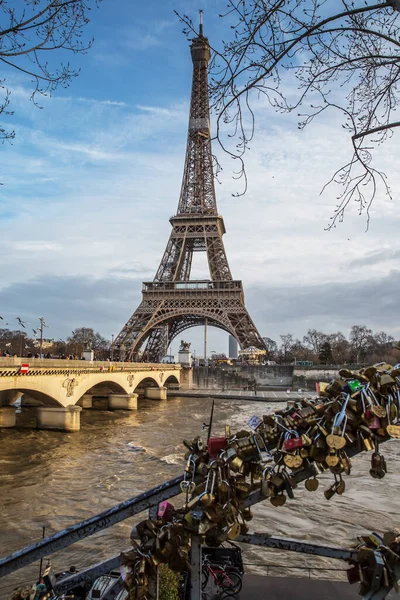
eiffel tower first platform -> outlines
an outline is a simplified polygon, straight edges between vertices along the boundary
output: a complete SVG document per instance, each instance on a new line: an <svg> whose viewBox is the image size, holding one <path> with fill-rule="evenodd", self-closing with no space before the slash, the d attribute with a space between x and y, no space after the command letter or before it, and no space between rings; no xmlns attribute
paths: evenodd
<svg viewBox="0 0 400 600"><path fill-rule="evenodd" d="M208 65L210 58L210 50L207 38L203 36L202 23L198 35L191 43L191 55L193 63L193 75L186 157L182 185L177 214L170 219L172 230L167 246L153 281L143 283L142 302L114 340L114 355L118 355L121 360L137 360L140 348L147 342L141 359L151 362L158 362L165 354L173 339L184 330L191 327L205 325L217 327L231 334L238 342L242 349L251 346L264 349L265 345L245 306L242 282L232 278L222 239L225 229L223 218L218 214L215 195L210 134L208 83ZM205 280L190 280L193 252L206 252L211 279Z"/></svg>

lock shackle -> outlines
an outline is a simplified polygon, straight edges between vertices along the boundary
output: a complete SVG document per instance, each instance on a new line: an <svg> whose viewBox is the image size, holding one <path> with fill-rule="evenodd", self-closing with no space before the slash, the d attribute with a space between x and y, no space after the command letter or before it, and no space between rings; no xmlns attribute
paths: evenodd
<svg viewBox="0 0 400 600"><path fill-rule="evenodd" d="M286 435L285 433L284 439L287 440L293 437L297 438L299 437L299 433L295 430L289 430L288 428Z"/></svg>
<svg viewBox="0 0 400 600"><path fill-rule="evenodd" d="M275 415L275 418L274 416L277 425L282 429L287 432L288 432L292 431L290 430L284 425L280 422L280 419L284 420L282 419L284 418L280 415Z"/></svg>
<svg viewBox="0 0 400 600"><path fill-rule="evenodd" d="M274 469L272 467L268 466L267 466L263 469L262 474L262 479L265 479L265 473L268 471L272 474L270 475L274 474Z"/></svg>
<svg viewBox="0 0 400 600"><path fill-rule="evenodd" d="M259 443L258 444L257 434L253 434L253 439L258 451L261 452L261 449ZM264 439L260 434L259 437L261 440L263 448L264 446L264 451L267 451L268 453L268 449Z"/></svg>
<svg viewBox="0 0 400 600"><path fill-rule="evenodd" d="M351 394L346 394L344 400L342 407L338 414L345 414L346 412L347 406L351 396L349 395Z"/></svg>
<svg viewBox="0 0 400 600"><path fill-rule="evenodd" d="M188 461L192 466L193 473L195 471L197 459L196 461L196 455L194 454L190 454L189 457Z"/></svg>
<svg viewBox="0 0 400 600"><path fill-rule="evenodd" d="M372 389L370 387L369 392L371 394L373 401L376 405L379 405L379 403Z"/></svg>
<svg viewBox="0 0 400 600"><path fill-rule="evenodd" d="M228 483L229 486L229 482L225 478L227 474L227 472L223 473L223 469L224 470L226 471L227 467L226 462L225 464L219 465L218 468L218 475L221 483L221 481ZM228 476L229 478L229 475Z"/></svg>
<svg viewBox="0 0 400 600"><path fill-rule="evenodd" d="M207 492L212 493L215 487L216 477L216 470L212 469L210 469L207 475L205 487L203 494ZM210 476L212 475L211 486L209 490L209 488Z"/></svg>
<svg viewBox="0 0 400 600"><path fill-rule="evenodd" d="M364 389L361 389L361 394L360 394L362 405L363 412L367 411L366 410L365 398L366 394Z"/></svg>
<svg viewBox="0 0 400 600"><path fill-rule="evenodd" d="M347 420L348 418L346 413L337 413L334 418L333 420L332 427L332 431L333 433L335 427L341 429L341 434L343 437L347 424Z"/></svg>

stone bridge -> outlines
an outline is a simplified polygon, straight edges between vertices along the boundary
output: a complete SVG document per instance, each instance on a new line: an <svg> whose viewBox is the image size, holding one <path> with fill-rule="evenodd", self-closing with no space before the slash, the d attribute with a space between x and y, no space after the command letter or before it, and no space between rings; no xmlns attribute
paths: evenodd
<svg viewBox="0 0 400 600"><path fill-rule="evenodd" d="M171 364L119 363L71 360L8 358L0 358L0 427L12 427L16 425L15 403L20 397L22 406L37 406L37 427L43 429L56 429L76 432L80 427L80 410L92 408L94 397L104 397L107 401L107 409L112 410L122 409L129 410L137 409L139 395L155 400L166 400L168 387L178 387L188 374L182 377L183 370L180 365Z"/></svg>

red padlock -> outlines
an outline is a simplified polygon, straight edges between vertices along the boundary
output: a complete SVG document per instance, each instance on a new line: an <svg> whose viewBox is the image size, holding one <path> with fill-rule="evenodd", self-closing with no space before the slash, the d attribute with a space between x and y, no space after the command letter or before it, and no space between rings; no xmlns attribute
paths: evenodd
<svg viewBox="0 0 400 600"><path fill-rule="evenodd" d="M378 429L382 426L381 425L379 418L376 416L374 416L373 419L372 423L371 423L368 425L369 429L374 430Z"/></svg>
<svg viewBox="0 0 400 600"><path fill-rule="evenodd" d="M292 433L296 436L294 437L290 437L285 440L284 439L283 446L284 450L289 451L290 451L303 447L303 443L301 438L296 431Z"/></svg>
<svg viewBox="0 0 400 600"><path fill-rule="evenodd" d="M225 449L227 446L227 438L223 437L213 437L208 440L207 444L208 448L208 453L211 459L212 458L216 458L221 450Z"/></svg>
<svg viewBox="0 0 400 600"><path fill-rule="evenodd" d="M165 522L171 520L174 510L175 510L173 505L167 501L163 501L158 505L157 516L158 518L163 519L161 520Z"/></svg>

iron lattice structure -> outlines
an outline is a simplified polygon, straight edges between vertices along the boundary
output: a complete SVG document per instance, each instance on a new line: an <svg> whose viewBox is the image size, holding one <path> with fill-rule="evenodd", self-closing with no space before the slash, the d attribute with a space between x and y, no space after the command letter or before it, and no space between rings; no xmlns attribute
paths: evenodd
<svg viewBox="0 0 400 600"><path fill-rule="evenodd" d="M241 281L233 280L226 255L222 237L225 232L223 218L217 213L210 134L208 83L208 65L210 58L208 39L203 36L201 24L199 36L192 40L191 53L193 64L193 78L185 166L177 214L170 219L172 230L168 243L153 282L143 283L142 302L115 339L115 349L121 359L136 359L140 348L147 341L142 357L146 361L158 362L174 338L184 330L191 327L206 324L222 329L235 337L242 348L253 346L264 350L265 345L246 309ZM193 252L206 252L211 280L190 280Z"/></svg>

